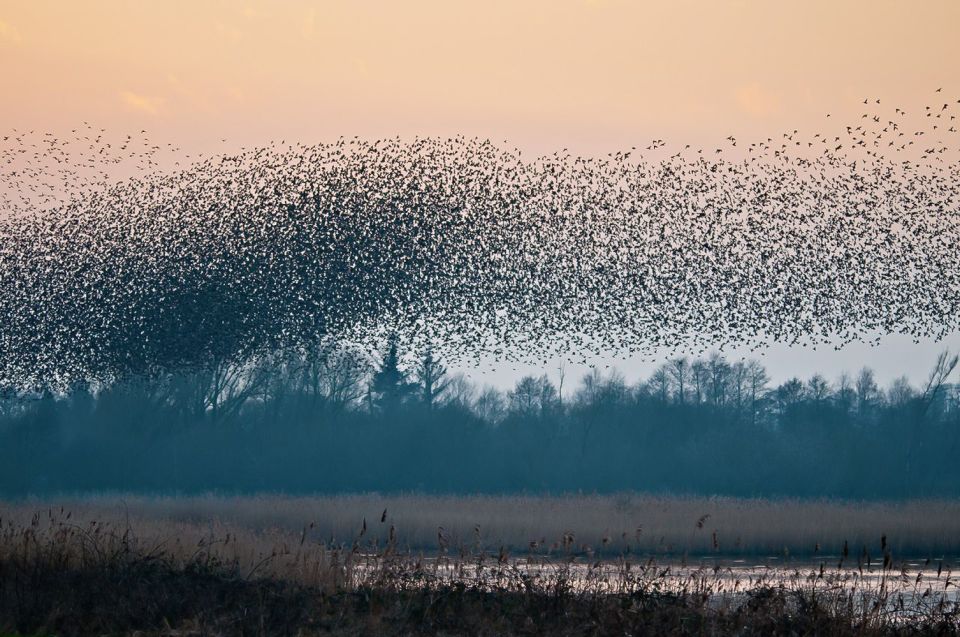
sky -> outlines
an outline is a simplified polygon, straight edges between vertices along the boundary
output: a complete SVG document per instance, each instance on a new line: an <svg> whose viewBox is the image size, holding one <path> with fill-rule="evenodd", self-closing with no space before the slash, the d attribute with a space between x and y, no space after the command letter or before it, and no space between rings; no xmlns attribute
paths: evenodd
<svg viewBox="0 0 960 637"><path fill-rule="evenodd" d="M896 379L904 375L913 386L921 386L927 380L939 354L943 351L960 352L960 334L955 333L939 341L927 339L916 342L910 336L890 335L881 337L878 343L855 342L837 349L832 346L807 347L778 344L755 350L745 346L714 349L730 362L755 360L763 364L773 384L778 384L795 377L805 381L818 373L834 384L843 373L854 378L863 367L871 368L880 387L887 388ZM615 372L621 374L629 384L648 379L666 360L680 356L694 357L685 353L661 350L642 357L623 357L612 354L604 357L591 357L586 364L572 362L561 356L553 357L544 364L505 364L492 360L484 360L479 368L462 367L456 370L478 385L489 385L502 389L509 389L524 375L538 376L545 373L556 386L563 375L565 391L578 385L583 377L595 367L605 376ZM948 381L960 382L956 372ZM705 358L710 355L706 351L701 357Z"/></svg>
<svg viewBox="0 0 960 637"><path fill-rule="evenodd" d="M462 134L500 139L534 151L605 152L658 138L677 144L715 142L729 134L763 136L786 129L818 127L827 113L855 115L864 95L907 104L938 86L960 86L960 38L956 38L960 4L951 0L922 2L855 1L753 2L746 1L486 0L482 2L349 0L344 2L130 1L65 2L0 0L0 70L4 86L0 118L6 127L64 129L85 120L116 129L147 130L184 148L226 144L253 145L284 137L306 142L356 135L365 137Z"/></svg>
<svg viewBox="0 0 960 637"><path fill-rule="evenodd" d="M0 0L0 127L63 132L85 120L118 133L145 130L157 142L173 142L186 152L226 152L283 139L313 144L355 134L365 138L468 135L502 141L539 154L565 148L576 154L601 154L662 138L671 146L716 144L728 135L759 139L793 129L817 131L829 112L835 121L853 121L865 96L909 108L922 103L936 87L960 92L960 1L714 1L520 0L375 2L370 0L257 2L219 0L146 2L112 0L69 2ZM878 348L858 345L840 351L774 347L763 358L776 379L822 371L831 376L869 363L885 382L902 373L919 380L944 344L960 350L960 337L941 343L912 344L908 339L884 339ZM649 372L652 362L597 360L599 365L616 364L630 376ZM487 378L504 385L527 370L498 367Z"/></svg>

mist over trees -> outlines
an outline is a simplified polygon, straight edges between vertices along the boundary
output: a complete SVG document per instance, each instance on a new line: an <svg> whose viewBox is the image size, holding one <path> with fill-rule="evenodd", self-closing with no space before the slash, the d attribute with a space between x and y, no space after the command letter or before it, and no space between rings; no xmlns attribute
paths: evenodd
<svg viewBox="0 0 960 637"><path fill-rule="evenodd" d="M93 490L171 492L279 490L289 492L418 491L456 493L637 491L769 496L888 498L960 495L960 387L950 382L959 359L944 352L934 363L930 375L916 386L902 377L881 388L868 368L830 380L820 374L775 385L757 361L730 361L717 352L703 358L677 357L666 362L649 377L632 383L618 373L593 370L572 387L565 373L523 377L508 391L476 386L450 370L430 349L411 353L393 336L379 355L369 356L361 349L338 343L148 378L132 378L96 386L78 386L63 395L6 395L0 402L0 491L5 495Z"/></svg>

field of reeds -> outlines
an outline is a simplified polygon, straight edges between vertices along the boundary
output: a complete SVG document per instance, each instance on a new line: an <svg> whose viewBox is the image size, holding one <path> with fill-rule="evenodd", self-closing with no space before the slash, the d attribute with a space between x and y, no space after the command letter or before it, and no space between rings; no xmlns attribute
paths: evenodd
<svg viewBox="0 0 960 637"><path fill-rule="evenodd" d="M960 503L937 501L874 503L818 501L776 501L644 496L474 497L381 496L372 494L334 497L190 497L103 496L0 502L0 634L305 634L892 634L902 631L952 635L960 630L960 608L954 575L960 546Z"/></svg>
<svg viewBox="0 0 960 637"><path fill-rule="evenodd" d="M299 539L305 528L309 542L349 543L357 538L366 520L365 539L386 542L392 531L406 549L436 551L439 527L449 545L527 551L533 542L541 553L559 550L565 538L580 552L617 555L622 552L673 557L715 555L756 559L813 558L841 553L845 543L849 551L865 549L874 556L882 555L881 543L897 557L923 558L960 557L960 500L863 501L770 499L649 495L624 492L616 495L504 496L353 495L298 497L278 495L230 496L154 496L115 494L0 501L0 516L25 522L38 510L64 507L75 520L130 524L141 535L179 537L193 532L246 533L253 537Z"/></svg>

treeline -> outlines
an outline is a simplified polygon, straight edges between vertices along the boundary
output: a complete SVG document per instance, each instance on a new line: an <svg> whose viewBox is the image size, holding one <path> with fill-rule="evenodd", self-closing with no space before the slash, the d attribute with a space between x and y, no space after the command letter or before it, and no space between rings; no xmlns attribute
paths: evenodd
<svg viewBox="0 0 960 637"><path fill-rule="evenodd" d="M381 356L370 357L348 346L329 346L285 356L273 355L176 374L80 387L64 396L8 396L0 402L0 493L7 495L98 490L159 492L250 491L320 492L411 491L456 493L641 491L756 496L884 498L960 496L960 389L950 382L958 358L944 353L936 361L928 379L914 387L904 377L881 389L869 369L830 381L819 375L772 385L762 364L728 360L717 353L703 359L674 358L648 378L632 385L619 373L590 372L575 387L562 375L523 378L509 391L477 387L453 373L429 351L402 358L400 344L392 339Z"/></svg>

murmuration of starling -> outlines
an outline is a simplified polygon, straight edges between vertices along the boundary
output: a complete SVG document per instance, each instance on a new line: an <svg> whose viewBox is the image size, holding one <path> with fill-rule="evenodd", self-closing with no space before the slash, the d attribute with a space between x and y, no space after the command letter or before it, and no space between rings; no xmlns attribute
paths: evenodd
<svg viewBox="0 0 960 637"><path fill-rule="evenodd" d="M883 332L937 339L957 329L960 312L960 177L953 133L944 123L937 135L916 136L898 113L804 139L796 132L752 144L728 138L723 148L658 155L660 139L647 148L588 158L561 152L529 160L519 151L480 139L339 140L331 144L265 147L201 159L176 170L154 170L98 187L79 187L63 201L30 207L6 197L0 212L0 387L8 391L56 390L83 382L162 372L315 347L341 339L376 349L390 333L413 346L429 344L451 361L490 357L536 360L552 355L690 350L708 345L811 342L841 344ZM5 140L0 186L28 195L27 168L11 169L24 136ZM61 143L49 137L42 158L56 158L68 176L82 172L81 159L55 155Z"/></svg>

